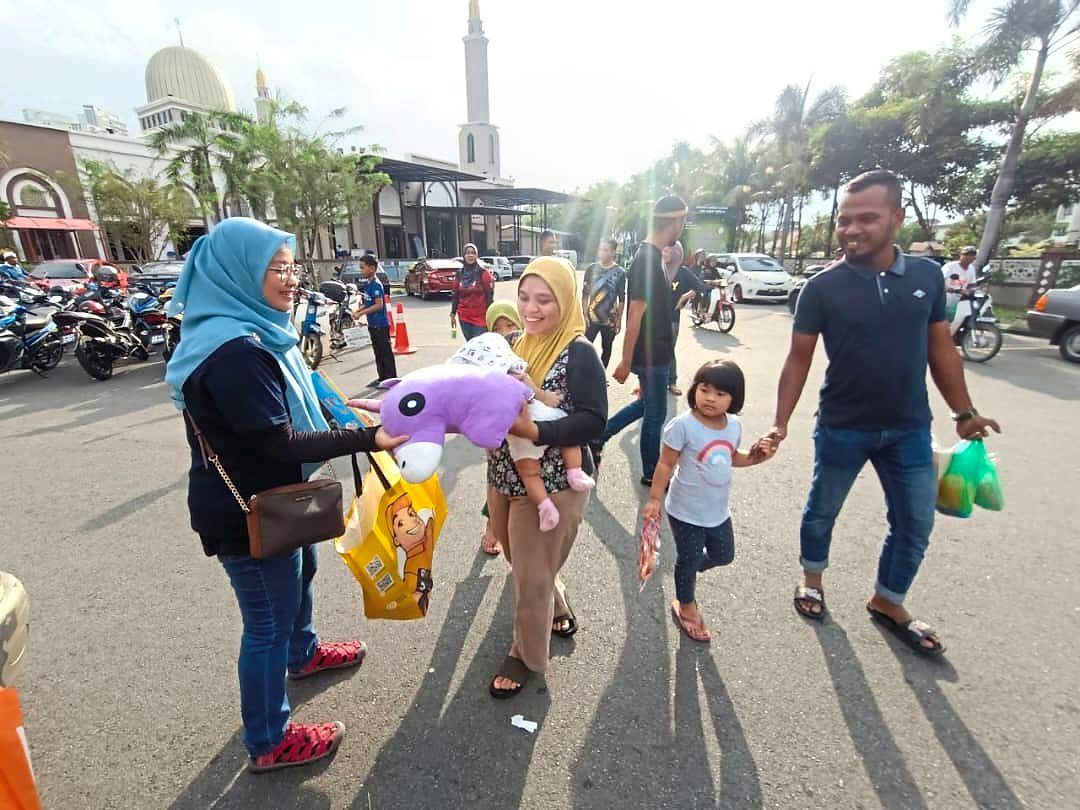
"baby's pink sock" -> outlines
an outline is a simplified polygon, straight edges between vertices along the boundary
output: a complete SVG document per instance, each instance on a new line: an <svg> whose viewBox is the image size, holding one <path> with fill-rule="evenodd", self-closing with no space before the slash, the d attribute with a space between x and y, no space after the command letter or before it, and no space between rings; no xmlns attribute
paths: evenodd
<svg viewBox="0 0 1080 810"><path fill-rule="evenodd" d="M538 505L539 519L539 526L541 530L545 532L552 530L559 524L560 516L558 509L550 498L547 498Z"/></svg>
<svg viewBox="0 0 1080 810"><path fill-rule="evenodd" d="M595 480L584 472L582 468L571 468L567 470L567 478L571 489L578 492L582 492L590 490L595 487Z"/></svg>

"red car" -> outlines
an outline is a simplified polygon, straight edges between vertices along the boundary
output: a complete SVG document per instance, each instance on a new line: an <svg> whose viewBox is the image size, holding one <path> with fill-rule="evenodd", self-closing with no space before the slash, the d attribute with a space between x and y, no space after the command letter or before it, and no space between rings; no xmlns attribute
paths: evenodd
<svg viewBox="0 0 1080 810"><path fill-rule="evenodd" d="M112 271L123 289L127 287L127 274L102 259L60 259L43 262L35 267L29 275L30 282L47 292L56 286L70 292L79 292L90 281L101 281L100 271L104 268ZM103 282L108 286L109 282Z"/></svg>
<svg viewBox="0 0 1080 810"><path fill-rule="evenodd" d="M455 288L458 272L462 266L461 262L451 259L421 259L407 273L405 279L406 292L410 296L418 295L425 300L434 295L444 294L451 295Z"/></svg>

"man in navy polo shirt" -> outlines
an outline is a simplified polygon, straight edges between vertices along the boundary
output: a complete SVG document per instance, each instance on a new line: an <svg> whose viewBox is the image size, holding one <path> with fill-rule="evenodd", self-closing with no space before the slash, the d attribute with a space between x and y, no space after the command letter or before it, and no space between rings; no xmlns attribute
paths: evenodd
<svg viewBox="0 0 1080 810"><path fill-rule="evenodd" d="M936 262L899 253L893 241L905 217L898 178L889 171L877 170L862 174L847 185L837 221L837 234L846 257L808 281L799 296L790 351L780 378L775 424L766 439L778 443L786 439L789 420L802 392L820 334L829 362L821 392L816 431L813 481L803 515L800 535L803 582L795 591L794 606L801 615L820 621L826 613L821 577L827 565L834 523L855 479L868 461L874 466L885 493L889 528L878 563L875 593L866 606L871 615L918 652L933 656L945 650L940 638L929 625L913 618L902 604L924 557L934 521L937 481L932 455L926 372L928 366L937 387L955 415L957 433L963 438L984 438L998 423L977 413L968 394L961 362L945 320L944 279Z"/></svg>

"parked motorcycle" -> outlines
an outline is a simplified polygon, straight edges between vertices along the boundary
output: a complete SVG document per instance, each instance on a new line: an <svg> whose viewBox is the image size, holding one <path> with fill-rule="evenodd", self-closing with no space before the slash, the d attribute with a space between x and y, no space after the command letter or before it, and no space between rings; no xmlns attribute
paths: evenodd
<svg viewBox="0 0 1080 810"><path fill-rule="evenodd" d="M174 315L168 315L165 325L165 341L162 351L163 359L167 365L180 341L181 335L182 313ZM176 284L168 282L157 298L164 311L168 311L168 304L172 299Z"/></svg>
<svg viewBox="0 0 1080 810"><path fill-rule="evenodd" d="M706 307L693 306L691 313L692 322L695 327L700 327L712 322L715 322L722 333L728 333L734 328L736 316L735 307L728 298L726 281L721 280L714 282L704 282L711 286L708 303Z"/></svg>
<svg viewBox="0 0 1080 810"><path fill-rule="evenodd" d="M302 288L297 292L296 307L294 311L294 320L299 307L301 299L306 300L306 308L303 319L299 325L299 344L306 362L311 370L317 369L323 357L323 341L324 329L319 322L320 314L320 308L326 307L327 299L322 293Z"/></svg>
<svg viewBox="0 0 1080 810"><path fill-rule="evenodd" d="M30 369L41 375L57 366L62 358L64 345L61 341L60 331L51 313L31 312L27 307L8 298L0 298L0 306L6 314L0 315L0 373L16 369Z"/></svg>
<svg viewBox="0 0 1080 810"><path fill-rule="evenodd" d="M163 349L166 342L166 325L167 319L164 307L152 288L145 285L139 285L128 295L127 306L131 314L131 331L140 341L148 353L154 351L155 346L161 345Z"/></svg>
<svg viewBox="0 0 1080 810"><path fill-rule="evenodd" d="M344 331L352 328L356 325L352 316L353 306L353 300L357 292L356 286L332 280L324 282L320 285L319 291L334 303L330 316L330 346L332 350L344 349L347 345L344 335Z"/></svg>
<svg viewBox="0 0 1080 810"><path fill-rule="evenodd" d="M128 329L116 326L108 319L100 315L78 311L61 311L53 317L60 327L71 326L77 333L75 356L80 365L92 378L103 381L111 378L115 362L132 357L142 361L148 359L149 354L138 337Z"/></svg>
<svg viewBox="0 0 1080 810"><path fill-rule="evenodd" d="M73 299L73 309L77 311L86 312L104 317L120 328L127 328L131 326L131 314L124 302L124 294L119 287L103 286L94 282L86 284L84 291Z"/></svg>
<svg viewBox="0 0 1080 810"><path fill-rule="evenodd" d="M985 287L991 277L983 276L973 285L959 294L958 306L967 304L968 312L953 335L954 342L959 346L964 357L972 362L983 363L993 358L1000 350L1003 339L1002 333L997 324L997 319L992 310L991 298Z"/></svg>

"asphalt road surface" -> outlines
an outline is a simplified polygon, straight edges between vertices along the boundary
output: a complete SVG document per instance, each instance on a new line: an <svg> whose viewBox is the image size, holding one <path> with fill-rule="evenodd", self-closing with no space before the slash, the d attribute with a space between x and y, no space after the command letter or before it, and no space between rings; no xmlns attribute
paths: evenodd
<svg viewBox="0 0 1080 810"><path fill-rule="evenodd" d="M1004 513L977 512L970 520L939 518L924 567L910 596L912 610L937 626L950 649L944 661L921 660L870 622L865 610L884 530L884 503L873 470L862 473L839 520L826 584L832 616L819 626L794 614L799 518L810 478L814 393L825 363L821 355L781 453L769 465L737 472L733 497L737 551L734 565L701 575L698 597L715 637L710 647L684 640L669 615L674 551L666 526L660 571L640 593L634 568L642 502L636 426L613 442L565 576L582 629L573 641L554 640L548 679L510 702L493 702L486 685L511 641L512 590L506 563L479 554L484 455L461 439L451 439L442 480L452 511L435 556L432 613L416 623L366 622L358 587L329 547L322 547L316 602L316 625L325 639L363 637L371 651L362 669L289 686L298 721L344 720L349 733L333 762L254 778L245 771L235 674L241 622L225 575L188 528L185 493L188 458L180 419L169 402L160 362L130 365L108 383L91 382L70 357L46 380L25 372L0 376L4 508L0 567L21 577L31 595L33 630L21 697L41 794L47 808L471 808L693 808L716 807L1059 808L1076 805L1080 790L1078 494L1080 490L1080 373L1042 342L1009 336L1001 354L984 367L966 366L976 405L1002 422L1006 434L994 438L1007 502ZM739 361L749 380L744 422L749 438L768 428L791 320L782 307L746 305L729 337L684 325L677 349L683 383L704 360L724 356ZM409 300L406 313L416 354L399 359L401 372L440 361L451 353L447 302ZM347 351L324 366L347 392L360 392L375 372L367 349ZM950 442L948 410L935 392L936 435ZM541 724L534 736L510 725L515 713ZM628 400L632 387L611 383L612 410Z"/></svg>

